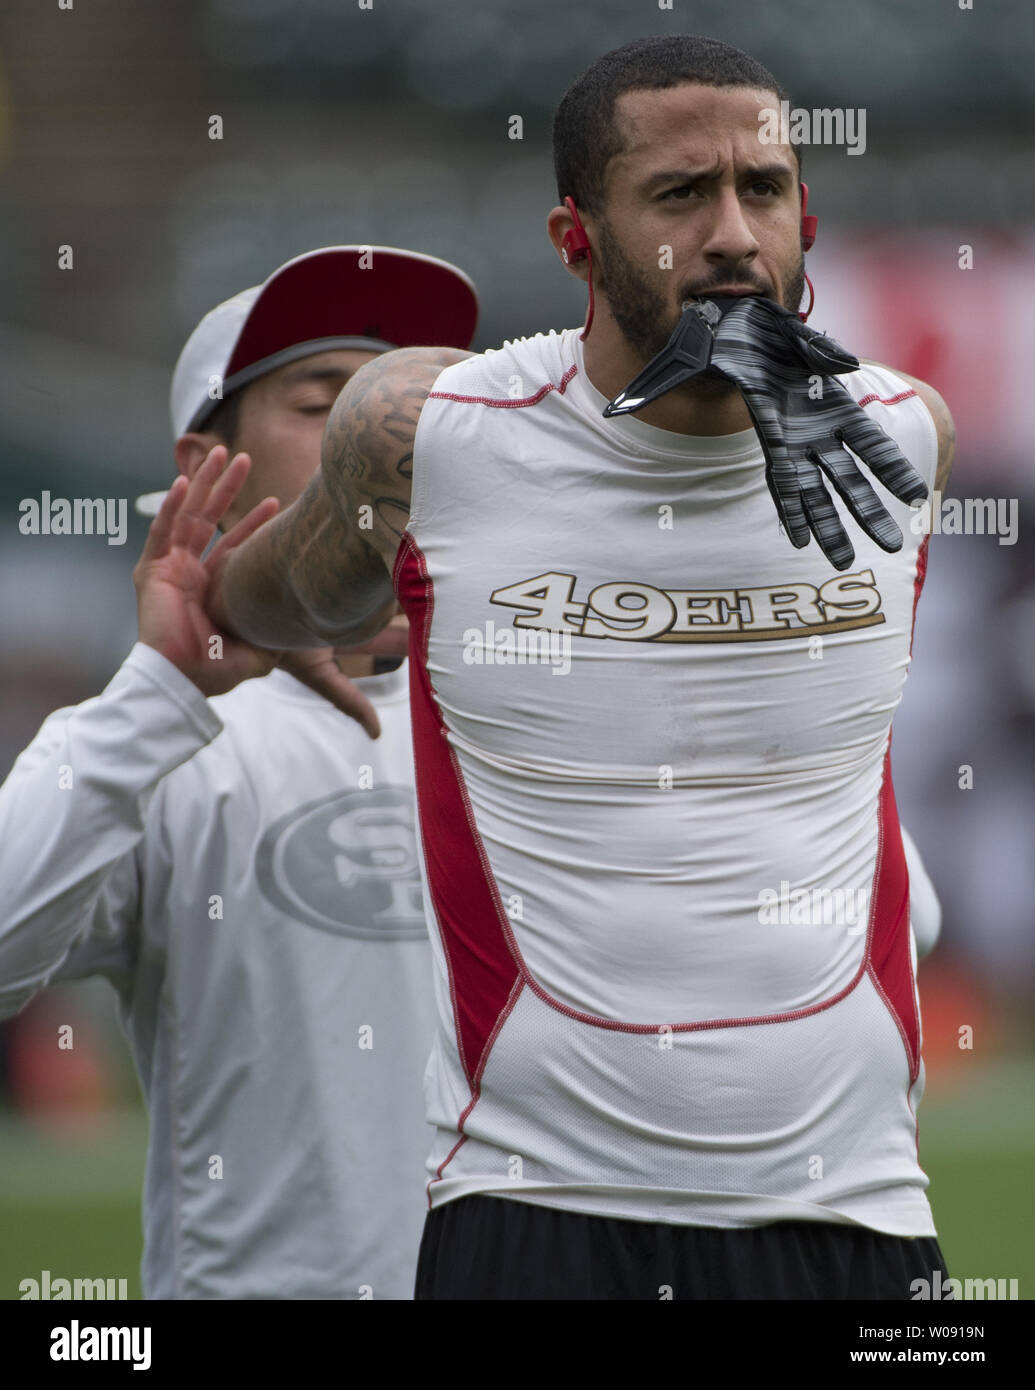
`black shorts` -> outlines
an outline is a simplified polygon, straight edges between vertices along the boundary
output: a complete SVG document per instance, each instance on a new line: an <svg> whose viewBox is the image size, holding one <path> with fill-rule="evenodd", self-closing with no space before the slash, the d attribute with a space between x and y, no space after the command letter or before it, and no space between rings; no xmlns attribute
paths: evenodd
<svg viewBox="0 0 1035 1390"><path fill-rule="evenodd" d="M902 1238L861 1227L809 1221L780 1221L758 1227L731 1229L644 1222L564 1211L513 1199L474 1195L448 1202L428 1213L422 1240L415 1289L416 1299L675 1300L910 1300L912 1280L932 1280L935 1268L948 1278L936 1238Z"/></svg>

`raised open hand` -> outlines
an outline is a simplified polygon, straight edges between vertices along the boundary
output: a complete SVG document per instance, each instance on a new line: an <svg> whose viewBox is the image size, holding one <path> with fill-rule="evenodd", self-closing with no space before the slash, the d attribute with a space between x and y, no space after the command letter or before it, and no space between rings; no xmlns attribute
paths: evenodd
<svg viewBox="0 0 1035 1390"><path fill-rule="evenodd" d="M191 480L181 476L173 483L149 530L147 541L133 575L137 595L139 639L159 651L209 696L228 691L246 678L264 675L276 664L281 654L263 650L215 628L203 603L212 575L232 550L276 513L279 505L275 497L263 500L235 525L206 558L202 557L220 521L238 493L251 467L248 456L240 453L228 462L228 449L216 445Z"/></svg>

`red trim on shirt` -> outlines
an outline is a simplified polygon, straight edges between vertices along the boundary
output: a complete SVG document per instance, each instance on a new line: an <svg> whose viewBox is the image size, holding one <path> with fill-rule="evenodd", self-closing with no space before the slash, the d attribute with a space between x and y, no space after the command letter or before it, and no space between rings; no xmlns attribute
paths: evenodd
<svg viewBox="0 0 1035 1390"><path fill-rule="evenodd" d="M489 863L427 668L428 641L434 606L433 586L424 557L411 535L405 532L395 563L396 590L410 621L410 685L418 811L429 891L447 962L457 1044L462 1065L476 1100L481 1074L493 1041L519 995L521 975L509 923Z"/></svg>
<svg viewBox="0 0 1035 1390"><path fill-rule="evenodd" d="M877 863L875 869L872 916L867 955L867 968L876 989L892 1016L902 1036L910 1066L910 1087L917 1080L920 1064L920 1023L916 1000L916 988L909 943L909 878L892 782L889 734L878 813L879 822ZM911 655L917 607L926 576L929 536L924 538L917 552L910 644Z"/></svg>
<svg viewBox="0 0 1035 1390"><path fill-rule="evenodd" d="M757 1016L743 1016L686 1023L659 1023L637 1024L607 1019L574 1009L553 997L530 976L522 960L522 967L528 987L544 1002L555 1010L572 1019L604 1030L636 1034L656 1034L662 1026L674 1033L685 1033L790 1022L822 1012L840 1002L852 992L862 978L865 971L866 961L865 956L852 979L836 994L816 1004L783 1013Z"/></svg>
<svg viewBox="0 0 1035 1390"><path fill-rule="evenodd" d="M911 632L909 653L911 658L913 641L915 634L915 624L917 607L926 577L930 534L923 540L918 550L916 564L916 573L914 585L914 598L911 623Z"/></svg>
<svg viewBox="0 0 1035 1390"><path fill-rule="evenodd" d="M516 980L507 1004L497 1019L490 1036L482 1052L481 1059L473 1081L472 1092L468 1103L460 1115L456 1125L457 1133L461 1136L436 1171L435 1177L429 1180L426 1186L426 1191L429 1209L431 1209L431 1189L435 1181L441 1180L447 1167L468 1137L464 1129L465 1123L480 1098L480 1081L493 1045L498 1034L517 1001L524 984L524 979L520 975Z"/></svg>
<svg viewBox="0 0 1035 1390"><path fill-rule="evenodd" d="M867 969L876 989L892 1016L903 1039L910 1067L910 1085L917 1079L920 1062L919 1025L909 939L909 879L892 783L889 738L878 810L878 850L874 876L873 903L867 955Z"/></svg>
<svg viewBox="0 0 1035 1390"><path fill-rule="evenodd" d="M456 403L479 404L495 408L521 408L537 404L553 390L562 395L577 372L577 365L573 364L564 374L559 383L549 383L540 388L534 395L516 399L504 399L460 394L451 392L434 391L428 392L428 399L440 399L452 401ZM873 392L856 402L861 407L876 402L886 405L893 405L917 396L917 392L911 388L890 398L883 398Z"/></svg>
<svg viewBox="0 0 1035 1390"><path fill-rule="evenodd" d="M457 1128L460 1136L436 1171L435 1177L427 1181L426 1190L428 1209L432 1210L431 1189L434 1183L442 1179L445 1169L465 1142L468 1136L462 1130L462 1126L472 1106L468 1105L458 1121Z"/></svg>
<svg viewBox="0 0 1035 1390"><path fill-rule="evenodd" d="M861 398L857 403L861 407L876 402L886 405L893 405L918 395L914 389L911 388L890 398L882 398L875 392Z"/></svg>
<svg viewBox="0 0 1035 1390"><path fill-rule="evenodd" d="M427 399L443 399L461 403L475 403L497 408L520 408L537 404L549 393L555 390L562 395L577 372L577 365L573 364L564 374L559 383L548 383L532 396L516 399L499 399L482 396L470 396L447 392L430 391Z"/></svg>

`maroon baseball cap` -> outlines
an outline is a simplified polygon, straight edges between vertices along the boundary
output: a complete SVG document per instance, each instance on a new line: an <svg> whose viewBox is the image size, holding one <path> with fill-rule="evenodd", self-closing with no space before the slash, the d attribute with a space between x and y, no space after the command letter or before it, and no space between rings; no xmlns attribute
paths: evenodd
<svg viewBox="0 0 1035 1390"><path fill-rule="evenodd" d="M209 312L190 336L174 369L170 398L174 437L198 428L226 395L252 380L295 359L335 347L379 351L412 346L468 347L475 331L479 304L473 282L457 267L436 257L391 247L355 245L317 249L284 263L262 284L240 293Z"/></svg>

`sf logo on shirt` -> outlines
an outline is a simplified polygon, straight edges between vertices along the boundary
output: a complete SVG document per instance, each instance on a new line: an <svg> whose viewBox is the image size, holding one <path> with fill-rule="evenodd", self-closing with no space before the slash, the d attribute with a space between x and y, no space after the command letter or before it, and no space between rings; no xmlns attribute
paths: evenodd
<svg viewBox="0 0 1035 1390"><path fill-rule="evenodd" d="M298 807L277 820L265 833L257 851L257 881L264 896L280 911L294 919L332 933L366 940L394 941L426 937L415 841L412 790L403 787L383 786L377 789L340 791Z"/></svg>
<svg viewBox="0 0 1035 1390"><path fill-rule="evenodd" d="M885 622L873 571L866 569L854 574L838 574L818 587L801 581L739 589L661 589L649 584L624 580L596 585L583 603L573 599L577 576L553 571L492 591L491 603L523 610L514 620L515 627L541 628L591 637L630 641L701 642L760 640L837 632Z"/></svg>

